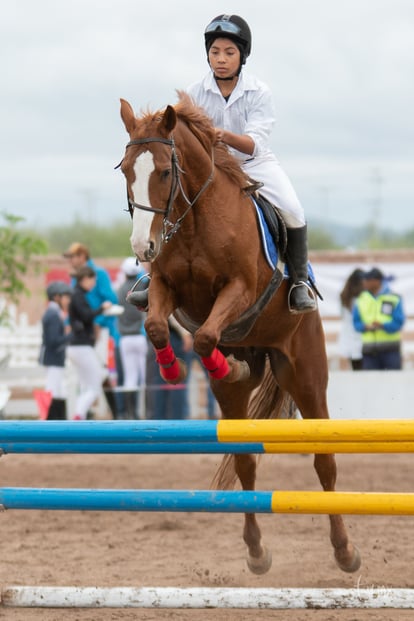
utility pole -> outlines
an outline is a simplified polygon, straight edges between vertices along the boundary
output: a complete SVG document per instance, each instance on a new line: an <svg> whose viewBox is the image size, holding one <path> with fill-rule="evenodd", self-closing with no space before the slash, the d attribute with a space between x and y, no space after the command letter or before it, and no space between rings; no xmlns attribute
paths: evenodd
<svg viewBox="0 0 414 621"><path fill-rule="evenodd" d="M379 167L375 166L372 170L370 181L372 185L372 196L370 201L372 206L370 229L371 242L374 246L378 244L381 219L382 215L383 201L383 190L384 178Z"/></svg>

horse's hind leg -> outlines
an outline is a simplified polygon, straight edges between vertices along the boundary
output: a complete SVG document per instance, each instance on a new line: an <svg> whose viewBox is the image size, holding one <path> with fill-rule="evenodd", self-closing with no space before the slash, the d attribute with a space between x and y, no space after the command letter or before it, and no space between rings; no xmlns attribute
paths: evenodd
<svg viewBox="0 0 414 621"><path fill-rule="evenodd" d="M245 514L245 520L243 534L243 538L247 547L247 564L251 572L259 575L268 572L272 564L272 556L270 550L262 545L260 528L259 528L255 514ZM241 482L243 490L254 490L255 486L256 472L256 457L253 455L235 455L235 470Z"/></svg>
<svg viewBox="0 0 414 621"><path fill-rule="evenodd" d="M326 357L323 346L323 340L319 339L308 345L314 353L315 359L319 361L319 365L315 366L308 364L304 364L303 360L297 359L295 373L287 360L274 353L271 360L281 386L290 393L304 418L329 418L326 395L327 375L327 366ZM359 551L349 540L342 516L338 515L330 515L330 537L334 550L335 559L339 567L345 572L354 572L359 569L361 562ZM336 465L335 456L331 454L315 454L314 466L324 491L335 491L336 477ZM317 368L317 375L312 375Z"/></svg>
<svg viewBox="0 0 414 621"><path fill-rule="evenodd" d="M331 528L330 533L330 537L334 550L335 559L338 565L343 571L352 573L358 570L361 564L361 560L359 550L349 541L346 529L341 515L329 515L330 524ZM325 491L334 491L336 479L336 463L334 455L328 454L316 454L314 461L314 465L322 486Z"/></svg>
<svg viewBox="0 0 414 621"><path fill-rule="evenodd" d="M243 355L247 361L251 371L249 379L236 385L219 382L212 382L213 391L219 403L224 419L239 419L247 417L248 404L251 392L262 380L265 362L264 354L250 352ZM262 545L261 532L255 514L245 514L243 537L247 547L247 563L250 570L257 574L264 574L271 568L272 558L270 551ZM234 470L240 481L243 490L251 491L255 489L256 471L256 456L247 454L238 454L233 456L234 460ZM219 470L220 476L216 476L216 480L226 484L226 466ZM229 460L224 460L223 464L229 465Z"/></svg>

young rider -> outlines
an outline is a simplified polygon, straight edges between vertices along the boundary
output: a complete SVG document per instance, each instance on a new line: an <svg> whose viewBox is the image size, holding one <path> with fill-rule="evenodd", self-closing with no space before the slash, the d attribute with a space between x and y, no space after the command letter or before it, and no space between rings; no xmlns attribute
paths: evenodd
<svg viewBox="0 0 414 621"><path fill-rule="evenodd" d="M245 73L242 69L251 50L251 33L248 24L240 16L223 14L213 19L205 29L204 37L208 61L211 71L200 81L190 86L187 90L197 105L201 106L210 117L215 125L217 138L228 146L233 155L239 159L242 167L251 178L264 184L260 192L279 209L287 227L288 253L293 285L290 292L290 305L292 312L301 313L316 310L316 302L307 285L307 233L304 212L290 181L268 144L270 133L274 123L273 104L269 88L255 77Z"/></svg>

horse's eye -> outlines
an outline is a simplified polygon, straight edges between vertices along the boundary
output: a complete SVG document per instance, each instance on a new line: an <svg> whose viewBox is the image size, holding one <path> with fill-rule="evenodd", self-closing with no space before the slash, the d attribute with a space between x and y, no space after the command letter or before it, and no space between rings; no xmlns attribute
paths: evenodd
<svg viewBox="0 0 414 621"><path fill-rule="evenodd" d="M161 174L161 179L164 180L168 179L171 173L171 169L165 169Z"/></svg>

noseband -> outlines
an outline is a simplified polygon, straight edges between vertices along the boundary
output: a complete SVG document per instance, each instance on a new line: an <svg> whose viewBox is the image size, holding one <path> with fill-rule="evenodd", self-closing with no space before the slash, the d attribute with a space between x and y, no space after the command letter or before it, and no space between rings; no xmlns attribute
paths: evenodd
<svg viewBox="0 0 414 621"><path fill-rule="evenodd" d="M161 209L145 206L135 202L128 195L128 210L132 218L135 209L138 209L151 212L155 214L160 214L164 216L163 223L163 229L162 240L166 244L179 229L184 218L207 188L210 184L213 178L214 172L214 153L212 150L212 165L210 174L208 178L196 195L193 200L189 199L182 185L181 176L184 172L179 165L175 145L174 138L168 139L160 137L150 137L145 138L132 140L126 144L126 148L133 146L146 144L156 142L167 145L171 147L171 164L172 180L170 192L165 209ZM178 190L186 203L187 207L183 214L177 219L175 223L171 222L169 218ZM117 168L123 163L121 162L116 168Z"/></svg>

